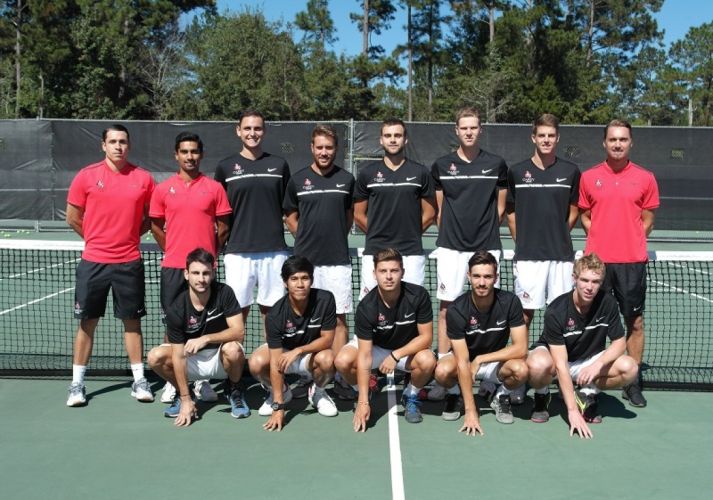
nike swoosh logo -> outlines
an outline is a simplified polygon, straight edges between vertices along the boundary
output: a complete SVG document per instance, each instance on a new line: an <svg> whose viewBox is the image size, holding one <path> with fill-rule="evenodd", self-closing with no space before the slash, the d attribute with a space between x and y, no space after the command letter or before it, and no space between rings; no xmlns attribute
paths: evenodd
<svg viewBox="0 0 713 500"><path fill-rule="evenodd" d="M406 319L409 318L415 314L413 311L412 313L404 315L405 320Z"/></svg>
<svg viewBox="0 0 713 500"><path fill-rule="evenodd" d="M310 319L309 323L315 323L321 319L321 317L316 317L318 318L314 318Z"/></svg>
<svg viewBox="0 0 713 500"><path fill-rule="evenodd" d="M633 310L635 312L640 310L642 306L636 306L638 307L634 307Z"/></svg>
<svg viewBox="0 0 713 500"><path fill-rule="evenodd" d="M407 176L406 181L411 181L417 178L415 177L408 177Z"/></svg>
<svg viewBox="0 0 713 500"><path fill-rule="evenodd" d="M565 181L568 178L556 178L556 182L559 182L557 183Z"/></svg>
<svg viewBox="0 0 713 500"><path fill-rule="evenodd" d="M217 310L217 308L214 309L209 311L207 311L207 314L210 315L214 314Z"/></svg>
<svg viewBox="0 0 713 500"><path fill-rule="evenodd" d="M506 321L507 320L501 320L503 321L498 321L497 320L496 325L499 326L503 325Z"/></svg>
<svg viewBox="0 0 713 500"><path fill-rule="evenodd" d="M339 188L343 187L346 185L344 184L336 184L336 187Z"/></svg>
<svg viewBox="0 0 713 500"><path fill-rule="evenodd" d="M268 168L267 171L269 172L273 172L277 170L277 168Z"/></svg>
<svg viewBox="0 0 713 500"><path fill-rule="evenodd" d="M482 170L482 174L487 174L491 172L492 172L493 169L489 169L487 170Z"/></svg>
<svg viewBox="0 0 713 500"><path fill-rule="evenodd" d="M600 317L595 320L595 322L599 322L605 318L604 316Z"/></svg>

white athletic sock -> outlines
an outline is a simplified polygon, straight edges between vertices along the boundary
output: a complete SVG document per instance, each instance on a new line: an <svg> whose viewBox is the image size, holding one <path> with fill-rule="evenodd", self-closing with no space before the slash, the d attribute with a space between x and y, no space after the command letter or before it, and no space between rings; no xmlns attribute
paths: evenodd
<svg viewBox="0 0 713 500"><path fill-rule="evenodd" d="M406 387L403 392L404 396L410 397L413 396L418 395L419 392L421 388L416 388L413 384L409 383Z"/></svg>
<svg viewBox="0 0 713 500"><path fill-rule="evenodd" d="M536 389L533 391L537 394L545 395L549 393L549 388L546 384L544 387L537 389Z"/></svg>
<svg viewBox="0 0 713 500"><path fill-rule="evenodd" d="M144 368L143 363L138 363L134 364L130 364L131 369L133 376L135 382L137 382L143 378L144 378Z"/></svg>
<svg viewBox="0 0 713 500"><path fill-rule="evenodd" d="M458 384L457 384L452 387L448 389L448 394L457 395L458 395L461 393L460 388Z"/></svg>
<svg viewBox="0 0 713 500"><path fill-rule="evenodd" d="M78 383L83 384L85 376L87 369L87 365L80 365L72 364L72 383Z"/></svg>
<svg viewBox="0 0 713 500"><path fill-rule="evenodd" d="M582 386L580 390L582 393L588 396L595 395L599 393L599 389L593 384L587 384L589 385Z"/></svg>

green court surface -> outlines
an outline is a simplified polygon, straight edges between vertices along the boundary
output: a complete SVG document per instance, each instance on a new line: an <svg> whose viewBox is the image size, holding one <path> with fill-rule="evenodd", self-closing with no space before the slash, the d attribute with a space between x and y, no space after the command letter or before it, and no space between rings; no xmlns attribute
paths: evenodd
<svg viewBox="0 0 713 500"><path fill-rule="evenodd" d="M244 421L230 418L225 401L201 406L203 418L187 429L176 429L162 414L162 403L139 404L129 397L129 379L88 379L89 405L83 408L65 407L67 379L0 379L0 482L3 499L165 498L169 499L302 498L434 499L447 498L531 498L708 499L713 488L713 436L710 431L713 393L647 391L649 407L635 410L621 402L618 391L600 396L604 423L593 426L594 440L570 437L561 415L562 403L555 395L550 409L554 416L547 425L530 423L531 398L515 410L515 425L498 425L491 410L481 410L485 437L466 437L456 431L462 423L441 421L441 403L424 403L424 422L408 425L401 416L389 418L389 388L375 398L371 428L364 434L355 434L351 427L351 403L337 402L341 412L337 418L322 418L303 399L289 403L288 422L282 433L267 433L260 428L265 419L256 414L263 392L256 386L247 391L253 415Z"/></svg>

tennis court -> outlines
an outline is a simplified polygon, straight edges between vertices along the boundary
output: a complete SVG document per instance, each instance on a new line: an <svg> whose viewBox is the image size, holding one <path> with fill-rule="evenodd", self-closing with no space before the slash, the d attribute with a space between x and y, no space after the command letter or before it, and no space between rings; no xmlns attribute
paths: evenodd
<svg viewBox="0 0 713 500"><path fill-rule="evenodd" d="M373 426L364 435L352 432L350 404L339 402L340 416L328 419L305 407L307 400L295 400L288 405L287 424L282 433L267 433L260 428L265 419L256 413L242 421L231 418L225 401L202 405L202 419L186 430L175 428L162 414L162 403L140 404L130 399L128 380L88 379L88 407L70 410L64 406L66 380L0 380L0 416L4 429L0 437L0 475L4 498L170 498L176 500L194 498L404 498L415 499L459 497L496 498L602 498L697 499L710 498L713 479L709 473L713 443L708 416L713 412L712 394L648 391L649 407L638 411L623 405L616 392L602 397L603 423L594 427L594 440L571 439L561 415L562 403L553 396L552 419L546 425L529 422L530 397L522 407L515 407L515 424L507 426L496 423L492 410L481 410L485 437L467 437L455 431L463 423L441 421L441 404L424 402L424 421L417 425L407 424L402 417L390 418L388 392L375 398ZM248 390L249 405L255 409L261 401L261 390Z"/></svg>
<svg viewBox="0 0 713 500"><path fill-rule="evenodd" d="M708 431L713 399L711 392L647 391L648 408L634 409L623 403L617 390L601 396L600 406L605 422L594 427L595 439L587 441L569 437L561 400L553 395L550 423L538 425L529 421L533 397L514 409L515 425L499 425L486 403L478 399L485 437L470 438L456 432L462 423L441 420L442 403L423 402L424 421L418 425L406 424L397 403L401 387L387 388L375 398L371 428L364 435L352 432L352 403L335 400L341 413L335 419L322 418L302 399L288 404L287 425L282 433L266 433L256 410L265 396L257 385L246 393L253 415L241 422L231 418L226 400L199 405L203 417L188 429L177 429L163 415L163 403L139 404L129 397L130 385L118 322L108 317L99 325L87 386L89 406L72 410L64 405L76 322L72 318L74 270L80 252L74 242L26 243L10 237L0 244L0 332L0 369L12 378L0 378L0 418L5 428L0 438L0 474L5 498L229 498L244 496L255 498L435 498L458 495L491 498L532 496L538 498L709 498L713 480L708 473L713 439ZM649 292L647 304L646 384L711 390L713 368L710 329L713 307L710 279L712 256L702 253L658 253L649 265ZM153 247L145 245L148 315L144 324L146 349L160 342L163 332L158 316L158 273L160 261ZM502 262L503 287L511 288L511 262ZM539 313L530 337L538 336L542 317ZM246 344L249 352L258 344L252 332ZM254 313L247 331L258 332ZM358 258L352 258L358 280ZM154 391L162 385L153 377ZM121 376L97 377L104 372Z"/></svg>

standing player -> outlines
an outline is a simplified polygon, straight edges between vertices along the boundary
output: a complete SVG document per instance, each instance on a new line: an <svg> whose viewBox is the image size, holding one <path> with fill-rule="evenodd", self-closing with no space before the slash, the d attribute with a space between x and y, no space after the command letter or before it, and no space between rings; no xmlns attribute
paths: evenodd
<svg viewBox="0 0 713 500"><path fill-rule="evenodd" d="M535 402L531 419L536 422L545 422L549 419L548 406L550 398L548 388L553 376L557 377L562 395L566 406L571 436L576 431L581 438L591 438L592 434L587 423L601 423L601 417L598 413L597 395L600 390L621 387L636 380L638 369L635 360L624 354L626 343L615 299L601 288L607 271L603 262L593 253L579 259L574 265L574 290L558 297L546 308L543 333L528 357L529 383L535 390ZM607 336L612 343L606 347Z"/></svg>
<svg viewBox="0 0 713 500"><path fill-rule="evenodd" d="M261 145L265 132L263 115L256 111L248 110L241 114L236 130L243 146L239 153L222 160L216 167L215 178L226 190L233 211L230 234L225 250L226 283L235 291L238 301L243 307L243 317L246 322L253 300L253 289L258 286L257 300L263 320L268 310L285 292L279 276L281 267L288 255L284 237L284 230L282 214L282 201L290 174L288 165L283 158L264 152Z"/></svg>
<svg viewBox="0 0 713 500"><path fill-rule="evenodd" d="M533 157L511 167L508 172L508 223L513 240L516 244L514 262L515 292L523 304L526 325L529 329L535 309L541 309L557 297L571 290L573 285L572 276L574 253L570 232L577 220L580 172L576 165L556 156L556 148L559 141L559 120L552 114L543 114L534 122L531 138L536 147Z"/></svg>
<svg viewBox="0 0 713 500"><path fill-rule="evenodd" d="M406 159L404 149L408 140L404 122L398 119L388 119L382 123L380 141L385 153L383 160L373 162L360 169L355 187L354 222L366 235L366 243L361 262L361 286L360 299L376 286L373 270L373 256L378 249L396 248L403 256L405 272L403 280L423 286L425 273L425 260L421 235L433 222L435 211L433 180L426 167Z"/></svg>
<svg viewBox="0 0 713 500"><path fill-rule="evenodd" d="M321 415L332 417L338 414L336 406L325 390L326 385L334 375L333 354L331 349L336 325L335 302L330 292L312 287L314 267L305 257L293 256L286 260L281 273L288 294L278 301L268 313L267 322L267 344L260 347L250 357L249 366L253 376L271 389L270 395L259 409L259 415L272 417L263 426L266 431L281 430L284 423L284 406L291 398L291 392L285 383L284 374L296 374L315 379L309 390L309 400Z"/></svg>
<svg viewBox="0 0 713 500"><path fill-rule="evenodd" d="M311 149L313 160L312 164L296 173L289 181L283 205L288 229L295 237L294 253L307 258L315 267L313 286L331 292L335 297L337 319L333 350L341 349L347 339L347 328L345 314L352 311L351 263L349 253L347 236L353 221L352 199L355 180L350 173L334 165L338 144L337 134L330 125L318 125L312 130Z"/></svg>
<svg viewBox="0 0 713 500"><path fill-rule="evenodd" d="M66 221L85 242L85 248L76 270L75 304L74 315L80 322L74 345L72 376L67 403L70 407L86 405L86 394L84 380L93 345L94 333L100 317L104 315L108 292L111 287L114 303L114 315L122 320L124 327L124 339L134 380L131 395L140 401L153 402L153 395L144 376L143 358L143 343L140 318L146 314L144 271L139 249L140 236L148 230L149 220L147 216L150 199L154 188L154 181L148 172L127 161L130 145L129 131L123 125L111 125L102 132L102 148L106 159L82 169L72 181L67 198Z"/></svg>
<svg viewBox="0 0 713 500"><path fill-rule="evenodd" d="M505 211L507 180L507 169L505 161L500 157L482 150L478 142L482 129L478 111L473 108L466 107L459 110L456 115L455 133L460 144L456 151L436 160L432 167L432 174L435 180L436 197L438 208L437 268L438 284L437 297L440 301L437 332L439 359L449 351L450 344L446 334L446 313L448 305L462 293L468 270L467 262L475 250L487 249L499 260L502 248L499 233L499 226ZM430 400L442 400L447 391L437 384L428 394Z"/></svg>
<svg viewBox="0 0 713 500"><path fill-rule="evenodd" d="M165 323L165 312L175 299L187 286L184 276L186 258L189 252L196 248L205 248L215 257L226 241L229 229L229 217L232 212L225 193L220 184L202 174L200 168L203 152L203 143L198 135L188 132L180 132L175 139L175 158L178 164L178 173L158 185L152 196L149 214L151 218L151 230L160 248L165 252L161 270L161 307ZM196 381L195 393L204 401L217 401L217 396L208 381ZM162 402L173 402L175 395L175 387L167 383L161 398Z"/></svg>
<svg viewBox="0 0 713 500"><path fill-rule="evenodd" d="M504 424L513 424L510 396L512 390L524 385L527 380L527 366L525 360L527 355L528 335L520 302L513 293L494 288L498 275L498 263L493 255L482 249L474 253L468 263L468 275L472 292L463 294L450 304L447 311L447 331L452 347L452 353L439 359L435 372L436 382L449 389L442 417L446 420L458 420L462 404L465 408L465 422L460 430L469 435L482 434L477 409L473 395L473 384L476 379L498 389L492 394L491 406L495 412L497 421Z"/></svg>
<svg viewBox="0 0 713 500"><path fill-rule="evenodd" d="M244 335L244 325L240 306L232 289L228 286L215 280L215 260L211 252L198 247L187 255L184 276L189 288L181 292L166 310L168 344L157 346L148 353L149 365L165 380L177 388L178 394L173 403L163 414L167 417L176 418L175 426L189 426L197 415L196 408L189 391L189 381L199 379L221 378L229 381L226 391L231 408L231 415L235 418L247 418L250 412L238 383L242 374L245 361L243 345Z"/></svg>
<svg viewBox="0 0 713 500"><path fill-rule="evenodd" d="M630 153L633 146L631 124L622 120L613 120L605 127L603 144L607 154L605 161L582 174L580 186L579 207L582 211L581 222L587 236L585 254L596 253L607 265L607 275L603 288L614 293L625 321L627 339L626 344L628 353L641 366L644 349L644 328L643 315L645 303L647 250L646 239L654 227L655 210L659 205L659 194L656 180L652 173L630 161ZM641 378L623 389L623 397L636 407L645 407L647 402L641 391Z"/></svg>
<svg viewBox="0 0 713 500"><path fill-rule="evenodd" d="M410 382L404 389L401 401L404 408L404 416L407 422L418 423L422 421L418 393L431 378L437 362L430 350L433 336L431 303L428 293L422 286L401 281L404 272L402 256L396 249L379 250L374 256L374 269L377 285L358 304L355 320L356 337L343 347L335 361L335 366L345 380L353 385L358 394L353 423L355 432L365 432L370 415L370 393L369 382L371 371L377 369L384 374L390 374L397 370L411 373Z"/></svg>

